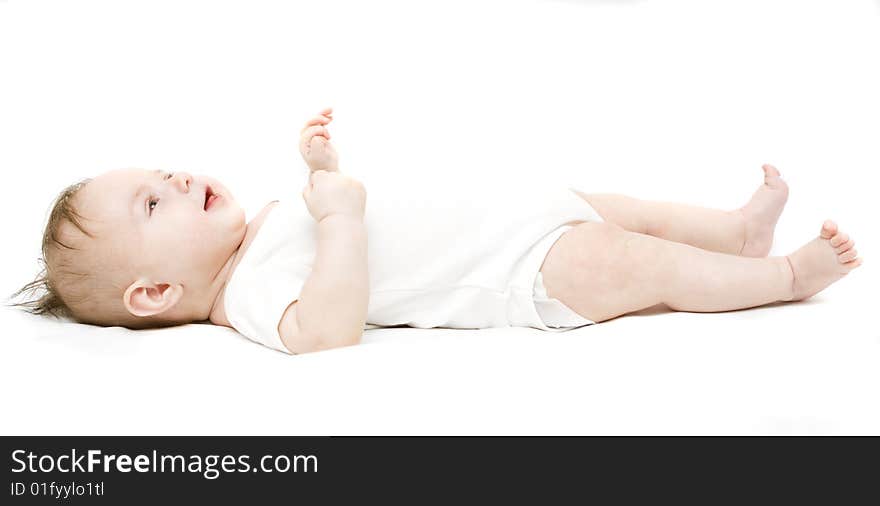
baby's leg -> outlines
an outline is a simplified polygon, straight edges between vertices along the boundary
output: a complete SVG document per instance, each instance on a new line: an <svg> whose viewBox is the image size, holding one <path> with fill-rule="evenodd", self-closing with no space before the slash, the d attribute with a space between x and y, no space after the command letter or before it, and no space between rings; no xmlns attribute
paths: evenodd
<svg viewBox="0 0 880 506"><path fill-rule="evenodd" d="M765 180L745 206L734 210L719 210L677 203L642 200L618 194L585 194L577 191L604 219L631 231L646 234L712 251L754 257L765 257L771 249L775 226L788 198L788 187L774 167L764 165Z"/></svg>
<svg viewBox="0 0 880 506"><path fill-rule="evenodd" d="M835 225L829 221L823 228L820 236L790 255L764 258L751 258L708 251L692 246L626 230L612 223L584 222L565 232L550 250L541 269L548 295L558 299L581 315L597 323L661 303L680 311L711 312L741 309L781 301L798 300L811 296L839 279L861 263L848 236L838 233Z"/></svg>

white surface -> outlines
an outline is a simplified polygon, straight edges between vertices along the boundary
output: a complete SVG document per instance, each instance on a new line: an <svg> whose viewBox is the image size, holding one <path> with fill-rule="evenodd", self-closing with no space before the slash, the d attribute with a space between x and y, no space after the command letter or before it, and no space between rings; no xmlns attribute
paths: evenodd
<svg viewBox="0 0 880 506"><path fill-rule="evenodd" d="M401 188L434 180L503 187L507 178L553 180L588 191L603 191L724 208L742 206L761 179L760 163L776 163L792 188L772 254L787 254L817 233L823 219L833 218L854 236L865 265L809 302L718 314L672 313L654 310L561 334L522 328L472 331L401 329L370 330L362 346L292 357L253 344L229 329L200 325L141 332L51 322L9 310L0 312L0 390L4 404L1 434L880 434L880 333L875 322L878 278L876 178L880 132L880 3L873 1L576 1L316 2L312 3L28 2L0 2L0 160L6 182L0 190L5 241L1 289L7 295L34 277L47 205L65 184L117 167L181 168L214 175L230 186L252 215L284 187L297 196L305 179L295 144L302 122L327 104L336 108L332 135L344 169L370 186Z"/></svg>

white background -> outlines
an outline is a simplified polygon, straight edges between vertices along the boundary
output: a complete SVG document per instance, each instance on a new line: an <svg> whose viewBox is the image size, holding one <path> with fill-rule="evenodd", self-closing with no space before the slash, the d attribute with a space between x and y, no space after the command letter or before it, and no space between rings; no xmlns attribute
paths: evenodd
<svg viewBox="0 0 880 506"><path fill-rule="evenodd" d="M775 163L792 188L771 255L787 254L817 234L824 218L836 219L855 238L865 266L819 296L811 314L832 306L835 320L819 318L829 329L809 337L829 354L852 359L876 356L880 338L876 323L878 180L880 153L880 2L869 0L746 0L723 2L669 0L506 0L259 2L82 1L50 2L0 1L0 202L3 228L2 289L6 296L35 276L42 228L53 196L71 182L122 166L209 173L225 182L252 217L269 200L299 195L306 173L296 148L301 123L325 106L334 106L333 138L343 169L372 187L400 188L434 182L475 185L499 192L509 183L551 179L590 192L608 192L729 209L744 204L762 179L761 163ZM390 401L411 424L405 428L378 414L356 420L322 419L299 427L309 433L448 432L547 432L555 428L579 429L547 414L567 400L550 398L535 411L503 411L521 392L492 395L485 397L501 404L495 412L518 417L512 426L499 419L485 424L461 416L484 405L479 399L420 418ZM22 367L18 356L4 356L3 398L30 399L29 391L47 396L75 370L62 354L46 357L45 368ZM138 423L124 417L111 425L65 424L44 418L2 422L14 432L197 432L196 425L170 423L164 416ZM795 431L877 430L857 420L877 420L876 398L860 398L839 408L853 414L851 425L795 418ZM747 347L804 331L790 318L774 318L742 342ZM561 343L531 365L539 376L577 359ZM492 371L495 365L468 360L466 348L442 355L447 368ZM708 335L697 335L674 352L685 362L700 363ZM435 399L415 404L423 409L442 398L442 377L428 385L412 385L410 400L429 390ZM690 425L661 417L656 432L709 430L695 418ZM659 346L676 332L673 320L654 324L649 346ZM868 360L843 368L871 382L878 380ZM339 395L358 380L344 374L326 380ZM255 432L257 425L220 423L209 430ZM734 348L730 361L754 355L754 348ZM566 417L589 417L588 408L567 408ZM787 431L771 419L757 431ZM720 431L749 431L733 423L713 426ZM430 359L424 350L411 349L413 360ZM401 365L400 375L414 373L415 366ZM504 354L505 338L490 343ZM112 388L102 398L125 398ZM601 356L583 357L600 368ZM27 339L18 332L3 339ZM309 368L307 360L289 366Z"/></svg>

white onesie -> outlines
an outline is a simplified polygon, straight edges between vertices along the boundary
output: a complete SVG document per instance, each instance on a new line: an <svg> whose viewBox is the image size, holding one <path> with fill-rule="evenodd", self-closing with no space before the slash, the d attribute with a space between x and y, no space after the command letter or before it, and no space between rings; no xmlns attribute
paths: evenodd
<svg viewBox="0 0 880 506"><path fill-rule="evenodd" d="M457 188L453 193L427 188L397 192L369 189L365 214L370 290L366 328L402 325L414 327L479 328L521 326L549 330L562 330L592 324L557 300L547 297L539 271L547 253L559 236L578 222L603 220L589 204L566 187L536 188L499 188L490 193L485 189ZM280 201L272 208L226 285L224 300L227 319L236 330L251 340L289 354L278 333L278 324L288 305L297 299L310 273L316 249L316 224L300 196Z"/></svg>

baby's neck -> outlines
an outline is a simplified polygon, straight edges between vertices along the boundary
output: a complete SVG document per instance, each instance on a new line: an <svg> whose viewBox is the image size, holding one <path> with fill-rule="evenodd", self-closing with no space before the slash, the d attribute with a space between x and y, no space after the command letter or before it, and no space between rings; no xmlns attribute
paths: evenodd
<svg viewBox="0 0 880 506"><path fill-rule="evenodd" d="M226 317L225 306L225 292L227 284L238 264L253 241L257 233L271 210L279 201L272 201L261 210L256 217L249 222L242 242L239 247L233 254L215 278L215 282L212 286L213 288L219 279L220 286L210 308L209 319L213 324L233 327Z"/></svg>
<svg viewBox="0 0 880 506"><path fill-rule="evenodd" d="M216 292L210 308L208 320L215 324L229 327L233 326L228 321L225 314L224 295L227 284L237 262L236 261L242 249L241 244L226 262L215 278L215 282L212 284L212 288L216 285L219 285L219 289L212 289L212 294Z"/></svg>

